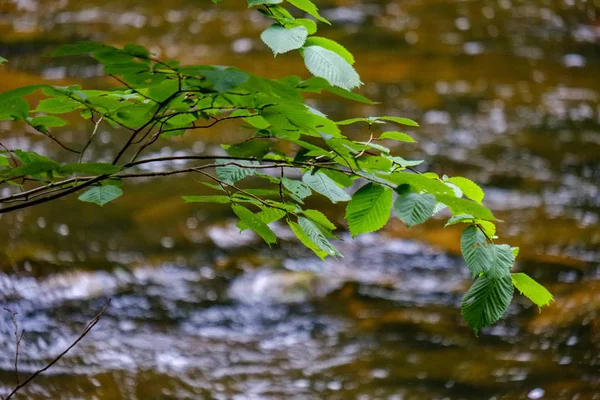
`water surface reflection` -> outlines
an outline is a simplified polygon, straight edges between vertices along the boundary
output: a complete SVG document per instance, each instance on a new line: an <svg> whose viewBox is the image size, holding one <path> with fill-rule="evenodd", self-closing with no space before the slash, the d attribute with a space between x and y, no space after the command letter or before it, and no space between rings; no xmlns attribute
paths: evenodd
<svg viewBox="0 0 600 400"><path fill-rule="evenodd" d="M600 285L599 250L600 58L598 1L488 0L477 2L428 0L398 1L322 1L323 13L336 23L322 33L347 45L356 55L366 94L383 104L376 106L353 105L334 98L310 101L335 119L360 114L396 114L418 119L423 127L409 131L420 143L397 148L403 155L425 159L427 167L441 174L464 175L485 184L487 203L504 222L499 236L522 249L517 267L550 286L558 303L541 314L520 296L503 321L475 339L461 320L458 304L469 280L457 254L459 229L442 229L441 219L408 231L399 223L391 223L382 234L341 242L346 258L323 265L288 239L271 251L250 234L239 236L229 213L221 207L200 208L182 204L178 196L204 191L187 178L128 183L128 195L102 210L69 199L0 218L0 300L15 312L27 333L21 359L22 372L32 372L67 345L110 295L114 299L108 314L85 341L61 363L29 388L27 398L80 399L315 399L600 399ZM12 0L0 4L0 53L11 61L0 70L0 90L43 80L58 84L85 81L87 85L109 85L98 66L85 59L44 59L40 55L59 44L89 38L116 44L139 42L162 56L190 63L234 64L264 75L306 74L295 55L278 56L276 61L257 37L267 22L253 14L242 12L234 2L215 7L192 1L40 1ZM211 135L188 134L182 139L164 140L155 155L215 153L218 140L239 141L238 125L232 124ZM0 387L4 392L14 384L12 327L8 314L0 312ZM2 121L0 131L3 144L61 157L57 148ZM103 126L89 156L108 158L122 139L122 133ZM65 141L76 141L89 126L79 125L61 134ZM339 221L340 213L332 208L327 214Z"/></svg>

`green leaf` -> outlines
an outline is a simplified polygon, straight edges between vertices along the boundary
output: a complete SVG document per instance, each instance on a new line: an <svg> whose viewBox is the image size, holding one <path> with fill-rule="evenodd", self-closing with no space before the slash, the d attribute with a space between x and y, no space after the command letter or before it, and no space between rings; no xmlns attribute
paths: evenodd
<svg viewBox="0 0 600 400"><path fill-rule="evenodd" d="M343 46L337 42L327 38L315 36L312 36L306 40L306 46L317 45L332 51L336 53L346 60L352 66L355 62L353 55Z"/></svg>
<svg viewBox="0 0 600 400"><path fill-rule="evenodd" d="M48 88L51 86L44 84L35 84L26 86L25 86L10 90L0 93L0 103L8 102L10 100L21 98L30 94L42 88Z"/></svg>
<svg viewBox="0 0 600 400"><path fill-rule="evenodd" d="M320 93L323 89L331 93L350 100L361 102L368 104L376 104L376 103L365 97L347 90L332 86L326 79L314 76L306 80L301 82L298 86L301 90L306 91Z"/></svg>
<svg viewBox="0 0 600 400"><path fill-rule="evenodd" d="M358 74L351 65L342 57L336 53L320 46L312 45L304 48L304 56L305 64L308 69L313 75L326 79L330 84L347 90L351 90L361 85L362 83Z"/></svg>
<svg viewBox="0 0 600 400"><path fill-rule="evenodd" d="M84 174L96 175L113 174L122 170L122 167L117 165L113 165L109 163L84 163L80 164L69 164L61 166L59 172L65 174L79 173Z"/></svg>
<svg viewBox="0 0 600 400"><path fill-rule="evenodd" d="M28 117L29 111L29 105L27 101L22 98L6 99L2 99L1 95L5 93L1 93L0 96L0 120L24 120Z"/></svg>
<svg viewBox="0 0 600 400"><path fill-rule="evenodd" d="M380 173L376 175L392 183L399 185L407 184L411 186L415 192L425 191L436 195L442 194L453 195L452 189L440 181L436 179L428 177L423 174L417 174L410 172L395 172L391 174Z"/></svg>
<svg viewBox="0 0 600 400"><path fill-rule="evenodd" d="M513 266L515 262L515 258L509 245L504 244L502 245L494 245L495 251L495 255L493 264L489 271L485 274L492 277L502 277L510 275L510 270Z"/></svg>
<svg viewBox="0 0 600 400"><path fill-rule="evenodd" d="M400 194L394 203L394 210L399 219L408 227L422 223L431 217L436 203L435 197L430 194L422 194L411 192Z"/></svg>
<svg viewBox="0 0 600 400"><path fill-rule="evenodd" d="M308 34L306 27L302 26L287 28L277 24L273 24L260 35L264 43L271 48L275 56L293 50L297 49L303 46L307 38Z"/></svg>
<svg viewBox="0 0 600 400"><path fill-rule="evenodd" d="M9 61L5 58L1 56L0 57L0 65L4 63L4 62L8 62Z"/></svg>
<svg viewBox="0 0 600 400"><path fill-rule="evenodd" d="M410 119L406 118L390 116L381 116L383 117L378 117L376 118L380 120L394 122L398 124L417 127L419 126L418 123Z"/></svg>
<svg viewBox="0 0 600 400"><path fill-rule="evenodd" d="M260 188L247 188L243 190L245 191L245 192L259 196L273 196L277 195L277 197L280 193L279 190L274 189ZM263 177L268 177L273 183L273 180L277 180L277 178L270 177L267 175L263 175Z"/></svg>
<svg viewBox="0 0 600 400"><path fill-rule="evenodd" d="M256 175L256 170L251 168L246 168L240 167L236 165L225 165L217 167L216 168L217 177L222 181L229 184L233 184L242 179L246 177ZM256 161L248 161L240 160L235 162L239 164L251 166L256 166L261 164ZM228 160L219 160L218 163L221 164L225 164L229 162Z"/></svg>
<svg viewBox="0 0 600 400"><path fill-rule="evenodd" d="M328 198L333 203L349 201L352 197L342 189L330 178L326 175L320 172L313 173L315 174L307 173L302 177L303 182L316 192L321 194Z"/></svg>
<svg viewBox="0 0 600 400"><path fill-rule="evenodd" d="M360 168L365 171L372 172L378 172L384 170L389 170L392 166L392 162L388 159L382 156L368 156L366 157L362 156L357 160Z"/></svg>
<svg viewBox="0 0 600 400"><path fill-rule="evenodd" d="M10 164L7 156L0 154L0 166L10 166Z"/></svg>
<svg viewBox="0 0 600 400"><path fill-rule="evenodd" d="M256 232L269 246L277 241L275 235L271 229L258 217L248 209L240 205L234 204L232 208L234 212L246 226Z"/></svg>
<svg viewBox="0 0 600 400"><path fill-rule="evenodd" d="M554 301L554 297L546 288L524 273L514 273L510 276L515 287L524 295L539 307L548 306Z"/></svg>
<svg viewBox="0 0 600 400"><path fill-rule="evenodd" d="M479 225L483 230L486 235L491 238L495 238L496 232L496 227L494 223L488 221L478 220L477 221L476 220L478 226Z"/></svg>
<svg viewBox="0 0 600 400"><path fill-rule="evenodd" d="M0 170L0 176L5 180L7 180L19 177L32 176L37 176L43 174L51 174L58 169L59 165L58 163L51 161L52 162L40 161L36 161L14 168L8 169L4 169Z"/></svg>
<svg viewBox="0 0 600 400"><path fill-rule="evenodd" d="M119 187L110 185L106 186L96 186L91 188L82 194L77 198L81 201L94 203L98 205L102 206L122 196L123 192Z"/></svg>
<svg viewBox="0 0 600 400"><path fill-rule="evenodd" d="M312 193L310 187L301 181L295 180L290 179L286 177L282 177L282 182L283 186L290 192L298 198L303 199L311 195Z"/></svg>
<svg viewBox="0 0 600 400"><path fill-rule="evenodd" d="M393 193L391 189L371 182L360 188L353 196L346 209L346 217L351 235L355 236L359 234L376 231L382 228L387 222L391 212L393 197Z"/></svg>
<svg viewBox="0 0 600 400"><path fill-rule="evenodd" d="M520 249L519 247L512 247L511 249L513 253L513 255L515 258L516 259L519 253Z"/></svg>
<svg viewBox="0 0 600 400"><path fill-rule="evenodd" d="M62 114L71 112L77 109L84 108L81 104L69 98L65 97L54 97L46 99L39 102L38 107L32 112L41 112L51 114Z"/></svg>
<svg viewBox="0 0 600 400"><path fill-rule="evenodd" d="M484 197L484 193L482 189L476 184L472 181L466 178L462 177L453 177L444 180L450 182L457 186L464 194L466 196L478 203L481 204Z"/></svg>
<svg viewBox="0 0 600 400"><path fill-rule="evenodd" d="M330 178L335 182L341 187L349 187L353 185L354 181L353 177L351 177L341 172L333 170L325 169L323 169L319 171L324 174Z"/></svg>
<svg viewBox="0 0 600 400"><path fill-rule="evenodd" d="M390 139L398 141L405 142L414 143L415 141L413 138L408 135L404 133L392 131L388 131L381 134L380 139Z"/></svg>
<svg viewBox="0 0 600 400"><path fill-rule="evenodd" d="M260 220L266 224L269 224L278 220L286 216L287 212L285 210L274 208L267 207L262 210L254 215L260 219ZM244 222L240 221L237 225L242 231L249 228Z"/></svg>
<svg viewBox="0 0 600 400"><path fill-rule="evenodd" d="M239 144L229 145L221 145L227 152L229 154L234 157L247 158L253 157L260 160L271 150L271 142L264 140L250 140Z"/></svg>
<svg viewBox="0 0 600 400"><path fill-rule="evenodd" d="M49 158L32 151L23 151L19 149L14 150L14 154L25 164L40 162L53 163L58 165L56 162Z"/></svg>
<svg viewBox="0 0 600 400"><path fill-rule="evenodd" d="M300 241L304 245L315 253L318 257L322 259L322 260L326 258L329 254L321 249L317 244L312 241L303 230L299 224L288 219L287 222L292 231L295 235Z"/></svg>
<svg viewBox="0 0 600 400"><path fill-rule="evenodd" d="M60 47L54 51L50 53L46 54L46 56L54 57L61 56L78 55L87 54L98 51L106 49L110 49L111 47L96 42L88 41L80 41L75 44L64 45Z"/></svg>
<svg viewBox="0 0 600 400"><path fill-rule="evenodd" d="M396 164L397 164L404 168L408 167L417 166L423 163L425 161L423 160L407 160L401 157L397 156L393 156L385 154L383 156Z"/></svg>
<svg viewBox="0 0 600 400"><path fill-rule="evenodd" d="M39 117L32 118L29 122L31 126L36 126L40 125L48 127L59 127L68 125L68 122L59 117L53 116L37 116Z"/></svg>
<svg viewBox="0 0 600 400"><path fill-rule="evenodd" d="M484 220L489 220L494 221L496 218L489 209L479 204L472 201L456 197L454 195L436 194L436 197L438 201L448 206L454 215L463 214L469 214L477 218Z"/></svg>
<svg viewBox="0 0 600 400"><path fill-rule="evenodd" d="M354 143L356 143L361 144L380 151L384 153L389 153L390 151L390 149L384 146L373 142L368 142L358 141Z"/></svg>
<svg viewBox="0 0 600 400"><path fill-rule="evenodd" d="M492 266L496 257L496 249L494 245L489 243L484 234L475 226L471 225L463 231L460 241L461 251L473 278L481 273L487 272Z"/></svg>
<svg viewBox="0 0 600 400"><path fill-rule="evenodd" d="M357 118L352 118L336 122L336 124L341 125L348 125L353 124L359 122L364 122L370 124L368 125L375 124L379 124L383 122L378 121L376 117L355 117Z"/></svg>
<svg viewBox="0 0 600 400"><path fill-rule="evenodd" d="M256 6L265 5L278 4L283 2L283 0L248 0L248 8L250 8Z"/></svg>
<svg viewBox="0 0 600 400"><path fill-rule="evenodd" d="M214 195L210 196L182 196L182 199L187 203L212 203L225 204L232 203L232 199L228 196L218 195Z"/></svg>
<svg viewBox="0 0 600 400"><path fill-rule="evenodd" d="M467 214L461 214L453 216L446 222L445 227L459 223L463 222L470 223L476 218L471 215Z"/></svg>
<svg viewBox="0 0 600 400"><path fill-rule="evenodd" d="M202 73L212 85L214 89L220 93L224 93L232 90L240 86L248 81L249 75L246 73L237 69L229 67L213 67L209 70L208 67Z"/></svg>
<svg viewBox="0 0 600 400"><path fill-rule="evenodd" d="M497 278L489 277L483 274L475 282L464 296L462 302L461 308L464 319L469 324L476 334L482 328L490 325L499 320L504 314L508 308L513 297L514 287L510 276L504 276Z"/></svg>
<svg viewBox="0 0 600 400"><path fill-rule="evenodd" d="M323 213L317 210L310 209L302 211L305 216L314 222L332 231L338 228L323 214Z"/></svg>
<svg viewBox="0 0 600 400"><path fill-rule="evenodd" d="M317 26L316 22L310 19L300 18L298 18L293 20L286 23L285 22L285 27L287 28L291 28L299 26L303 26L306 28L309 35L315 34L317 30Z"/></svg>
<svg viewBox="0 0 600 400"><path fill-rule="evenodd" d="M60 168L59 164L51 159L31 151L23 151L18 149L13 151L13 152L24 165L9 169L4 169L0 170L0 176L6 179L11 179L16 177L33 176L37 176L43 174L47 174L51 175Z"/></svg>
<svg viewBox="0 0 600 400"><path fill-rule="evenodd" d="M311 241L316 244L316 246L327 254L331 256L341 256L341 254L329 241L318 226L314 223L308 219L303 217L298 217L298 222L302 230Z"/></svg>
<svg viewBox="0 0 600 400"><path fill-rule="evenodd" d="M319 14L317 6L310 0L287 0L287 2L300 9L304 11L324 23L331 25L330 22Z"/></svg>
<svg viewBox="0 0 600 400"><path fill-rule="evenodd" d="M271 4L273 5L269 5L267 9L258 9L258 11L266 17L271 19L275 19L277 21L281 24L283 24L295 18L283 7L276 4Z"/></svg>
<svg viewBox="0 0 600 400"><path fill-rule="evenodd" d="M124 52L133 56L143 58L147 58L151 56L150 52L145 48L142 46L135 44L126 44L123 48L123 52Z"/></svg>

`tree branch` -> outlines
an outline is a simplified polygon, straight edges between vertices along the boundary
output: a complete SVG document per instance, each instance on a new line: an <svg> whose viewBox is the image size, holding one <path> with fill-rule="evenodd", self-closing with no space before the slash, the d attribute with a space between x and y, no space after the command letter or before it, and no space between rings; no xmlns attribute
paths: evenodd
<svg viewBox="0 0 600 400"><path fill-rule="evenodd" d="M326 169L343 173L349 176L356 176L371 182L375 182L393 188L393 186L360 174L355 171L349 171L334 167L337 163L329 162L319 163L272 159L264 158L262 162L272 162L273 164L253 166L238 163L234 161L259 161L255 158L249 157L215 156L171 156L139 160L123 165L123 170L148 163L184 160L231 160L231 162L222 164L211 164L178 170L124 174L122 173L107 174L94 177L74 177L59 182L55 182L24 192L1 198L0 203L8 203L24 198L26 202L32 197L38 199L0 209L0 214L40 204L69 195L93 184L111 177L122 178L137 178L142 177L165 176L189 172L193 172L195 167L203 169L229 165L234 165L244 168L256 169L283 168L298 168L302 167ZM70 187L54 195L46 197L39 197L48 193L37 194L46 190L56 188L83 180L81 184Z"/></svg>
<svg viewBox="0 0 600 400"><path fill-rule="evenodd" d="M28 384L34 379L49 369L65 355L83 339L99 321L100 319L106 311L111 301L110 297L103 308L85 327L81 333L74 342L58 355L44 367L36 371L32 374L22 383L17 382L17 386L12 390L4 400L8 400L20 390Z"/></svg>
<svg viewBox="0 0 600 400"><path fill-rule="evenodd" d="M94 138L100 123L101 123L103 119L102 115L99 120L95 123L93 131L85 145L81 151L79 156L78 163L81 163L85 152L91 143L93 139Z"/></svg>
<svg viewBox="0 0 600 400"><path fill-rule="evenodd" d="M19 335L18 330L18 324L16 318L17 313L12 311L7 308L3 308L11 315L11 319L13 323L14 327L15 345L16 346L15 353L14 363L15 375L17 385L20 385L20 380L18 366L19 353L20 349L20 344L22 340L23 336L25 332L23 329Z"/></svg>

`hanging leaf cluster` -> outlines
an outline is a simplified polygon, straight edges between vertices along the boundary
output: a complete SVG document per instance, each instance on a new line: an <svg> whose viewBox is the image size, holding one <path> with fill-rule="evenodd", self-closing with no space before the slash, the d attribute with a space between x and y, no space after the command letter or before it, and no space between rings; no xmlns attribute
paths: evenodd
<svg viewBox="0 0 600 400"><path fill-rule="evenodd" d="M552 302L552 295L527 275L512 272L516 250L494 243L497 218L483 204L484 192L477 184L464 177L442 177L413 169L424 161L406 159L390 151L389 143L415 143L414 138L400 130L404 127L419 127L415 121L398 116L374 116L335 121L306 104L304 96L325 91L350 100L374 105L370 99L350 91L361 84L351 53L335 41L315 35L318 21L328 23L310 0L290 0L286 2L314 18L295 18L283 6L283 0L248 0L248 6L256 8L273 23L260 36L276 55L299 49L311 77L291 76L270 80L233 67L205 65L181 65L175 61L160 60L140 45L127 45L121 48L93 42L80 42L57 49L48 56L90 56L103 66L105 73L118 81L121 86L107 90L89 89L78 86L31 85L0 93L0 119L25 124L66 152L73 159L66 164L29 150L0 147L0 183L16 189L0 199L0 215L77 193L81 201L103 206L122 197L126 180L189 173L216 192L212 195L196 195L192 186L182 199L188 203L214 203L228 205L239 220L239 230L251 229L271 247L278 239L271 225L277 221L287 225L300 242L321 258L342 256L335 246L337 225L320 211L306 207L306 200L313 197L345 207L345 221L352 236L376 231L384 227L390 218L398 218L408 227L423 223L445 208L451 215L446 225L467 224L461 238L461 249L474 283L462 300L462 315L475 332L497 321L508 309L515 287L540 307ZM228 156L190 153L166 157L148 157L149 148L177 136L198 133L230 120L236 120L245 139L238 143L221 145ZM89 160L88 147L96 141L98 126L115 128L125 135L124 145L109 159ZM61 131L75 115L89 121L89 131L70 141L61 139ZM362 140L352 140L343 132L353 123L364 130ZM33 107L27 97L37 91L45 96ZM257 180L264 182L260 189L253 185ZM148 172L155 165L162 165L160 170Z"/></svg>

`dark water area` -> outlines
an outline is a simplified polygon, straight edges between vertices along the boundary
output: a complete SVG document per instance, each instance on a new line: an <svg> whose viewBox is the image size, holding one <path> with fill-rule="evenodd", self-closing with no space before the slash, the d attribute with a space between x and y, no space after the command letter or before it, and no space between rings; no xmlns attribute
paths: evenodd
<svg viewBox="0 0 600 400"><path fill-rule="evenodd" d="M25 335L20 358L21 375L35 371L69 345L110 296L113 300L107 314L82 343L20 395L22 399L392 399L600 399L600 2L591 0L373 1L320 1L321 10L334 26L320 28L321 35L338 40L354 53L364 86L360 92L382 103L371 107L330 97L310 99L311 104L335 119L361 115L401 115L420 121L421 128L407 130L419 143L397 146L397 154L426 160L424 167L440 174L467 176L485 186L485 203L505 222L498 226L501 241L521 248L516 268L538 279L555 294L556 303L540 312L518 293L505 318L475 337L460 317L460 298L471 282L458 253L459 227L444 228L442 217L409 230L396 220L379 233L353 239L342 233L344 258L323 263L301 248L284 227L274 224L282 242L271 250L249 232L239 234L231 212L217 205L202 207L183 204L180 195L203 194L207 189L189 177L127 182L125 196L102 208L66 199L0 217L0 306L14 310ZM257 36L268 24L256 13L244 10L244 2L228 1L218 6L193 0L149 1L0 0L0 54L11 61L0 69L0 91L41 81L59 85L83 82L86 88L113 85L93 62L81 58L48 59L41 55L61 44L90 39L117 45L139 42L163 58L181 59L184 63L235 65L264 76L308 75L297 53L274 57ZM160 141L152 155L217 153L220 141L240 141L240 127L233 123L211 132ZM0 122L2 144L70 160L57 146L9 122ZM15 385L13 326L7 311L0 312L0 396ZM124 133L103 125L89 157L109 159ZM78 143L91 126L77 122L59 135L67 142ZM343 210L323 204L315 197L313 205L323 207L338 222Z"/></svg>

